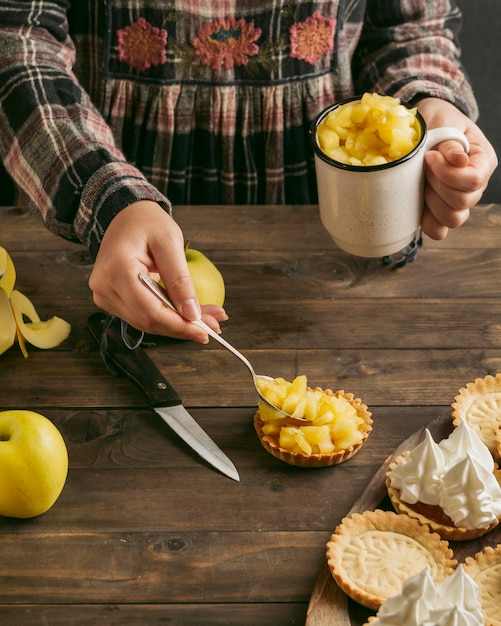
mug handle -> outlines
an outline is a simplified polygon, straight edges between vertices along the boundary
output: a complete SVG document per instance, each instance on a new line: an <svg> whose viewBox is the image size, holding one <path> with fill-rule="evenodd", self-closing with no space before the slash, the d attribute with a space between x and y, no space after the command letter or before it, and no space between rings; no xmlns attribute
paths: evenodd
<svg viewBox="0 0 501 626"><path fill-rule="evenodd" d="M445 127L439 127L428 130L426 140L424 146L425 150L429 150L440 142L448 140L454 140L459 142L463 147L466 153L469 153L470 149L470 145L464 133L455 128L443 126Z"/></svg>

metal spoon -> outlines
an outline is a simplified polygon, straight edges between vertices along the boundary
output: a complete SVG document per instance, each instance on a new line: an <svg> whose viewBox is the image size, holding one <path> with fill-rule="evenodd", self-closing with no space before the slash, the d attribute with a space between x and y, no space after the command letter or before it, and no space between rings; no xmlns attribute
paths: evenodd
<svg viewBox="0 0 501 626"><path fill-rule="evenodd" d="M256 374L251 364L246 357L214 331L202 320L191 321L201 328L211 337L217 341L242 361L247 367L251 373L256 391L263 401L264 401L284 418L288 418L300 421L308 421L303 418L299 418L293 417L288 413L279 408L272 403L263 395L258 386L257 379L275 380L268 376ZM177 312L174 306L170 301L168 297L167 292L164 287L152 279L146 274L140 271L139 278L146 287L147 287L167 306Z"/></svg>

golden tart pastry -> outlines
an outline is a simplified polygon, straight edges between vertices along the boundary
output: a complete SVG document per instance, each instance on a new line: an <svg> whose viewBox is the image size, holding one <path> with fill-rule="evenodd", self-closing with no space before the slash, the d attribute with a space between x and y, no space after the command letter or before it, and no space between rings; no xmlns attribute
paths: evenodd
<svg viewBox="0 0 501 626"><path fill-rule="evenodd" d="M469 529L460 526L456 526L453 521L443 510L439 505L433 504L425 504L419 501L411 504L402 500L400 490L391 486L391 471L406 458L407 454L396 458L394 462L390 464L388 472L386 476L386 484L389 497L393 506L397 512L408 515L408 516L417 520L422 524L428 525L432 531L437 533L444 539L451 541L460 541L471 540L482 536L494 529L498 524L500 520L497 518L487 525L479 528ZM501 472L497 468L494 475L501 486Z"/></svg>
<svg viewBox="0 0 501 626"><path fill-rule="evenodd" d="M345 593L357 602L375 611L390 597L400 594L405 579L423 570L428 565L431 577L435 583L439 583L452 573L457 563L447 541L413 518L388 511L375 510L345 518L337 528L327 545L327 561L332 574L337 583Z"/></svg>
<svg viewBox="0 0 501 626"><path fill-rule="evenodd" d="M486 547L483 551L476 554L475 557L467 557L463 566L466 571L473 579L478 587L478 598L484 614L485 626L501 626L501 544L497 544L496 548Z"/></svg>
<svg viewBox="0 0 501 626"><path fill-rule="evenodd" d="M342 390L334 392L330 389L314 388L307 387L305 376L300 376L290 382L278 378L268 383L272 389L269 395L263 390L264 395L280 408L293 415L293 419L283 418L264 402L260 402L254 418L254 428L264 448L275 457L289 464L302 467L324 467L338 464L352 457L363 445L372 429L371 414L361 400Z"/></svg>
<svg viewBox="0 0 501 626"><path fill-rule="evenodd" d="M473 382L468 383L465 387L461 388L452 405L452 417L454 426L458 426L461 420L465 420L474 430L490 451L497 463L501 461L501 373L494 376L489 375L484 378L478 378Z"/></svg>

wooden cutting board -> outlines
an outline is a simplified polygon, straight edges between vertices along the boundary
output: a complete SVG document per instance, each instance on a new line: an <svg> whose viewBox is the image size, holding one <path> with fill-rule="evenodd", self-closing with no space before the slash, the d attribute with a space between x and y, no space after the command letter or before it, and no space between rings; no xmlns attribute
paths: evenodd
<svg viewBox="0 0 501 626"><path fill-rule="evenodd" d="M366 621L368 616L375 614L352 601L338 586L332 576L326 560L315 583L307 611L306 626L362 626ZM453 427L450 415L444 415L433 420L421 428L399 445L380 467L360 497L351 509L347 515L381 508L387 494L385 482L386 473L390 464L404 451L413 449L423 438L427 427L436 443L451 433ZM462 562L468 556L472 556L489 545L493 547L501 542L501 524L484 537L471 541L463 542L450 542L451 547L458 562Z"/></svg>

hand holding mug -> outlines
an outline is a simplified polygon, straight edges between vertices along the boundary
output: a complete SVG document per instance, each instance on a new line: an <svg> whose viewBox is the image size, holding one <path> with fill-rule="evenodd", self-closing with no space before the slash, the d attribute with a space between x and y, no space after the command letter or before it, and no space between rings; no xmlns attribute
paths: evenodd
<svg viewBox="0 0 501 626"><path fill-rule="evenodd" d="M367 102L363 99L354 98L331 106L318 115L309 132L314 151L319 206L321 221L335 243L346 252L363 257L382 257L396 253L407 246L414 238L420 226L424 205L424 154L442 141L453 140L460 142L465 151L469 152L469 143L463 132L451 127L442 127L428 130L423 117L416 110L412 109L415 139L409 146L409 151L395 158L371 155L364 162L357 158L341 161L336 158L344 158L341 152L334 148L329 155L319 144L319 128L327 119L329 115L345 105ZM384 105L404 107L396 99L380 96L384 101ZM376 149L369 140L364 141L373 153ZM368 107L359 107L355 119L360 120L361 110ZM346 138L346 142L356 143L356 138ZM399 130L394 136L400 140ZM397 108L395 115L401 114ZM406 145L406 137L401 142Z"/></svg>

